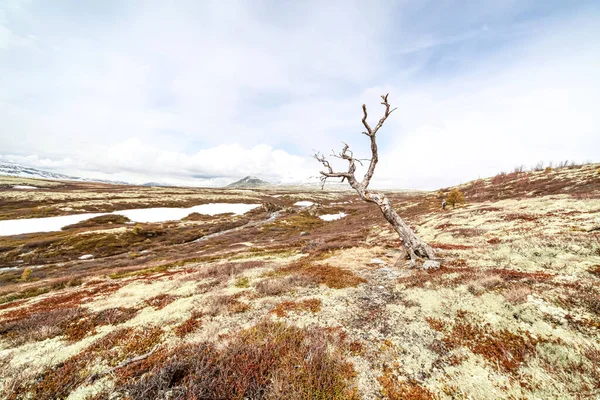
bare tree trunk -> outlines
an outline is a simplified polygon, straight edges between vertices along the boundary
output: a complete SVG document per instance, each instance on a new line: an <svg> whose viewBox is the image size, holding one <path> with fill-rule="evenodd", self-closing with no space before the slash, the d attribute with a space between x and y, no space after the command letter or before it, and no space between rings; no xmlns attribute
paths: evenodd
<svg viewBox="0 0 600 400"><path fill-rule="evenodd" d="M422 258L435 259L435 252L430 246L421 240L396 212L392 207L387 196L381 193L367 193L368 197L372 200L369 200L377 204L386 220L390 223L399 236L408 254L413 262L417 257Z"/></svg>
<svg viewBox="0 0 600 400"><path fill-rule="evenodd" d="M354 157L347 144L339 154L333 154L333 156L348 161L349 167L347 172L335 172L330 164L323 155L317 153L313 156L326 167L328 171L321 171L323 186L328 178L342 178L342 182L346 179L350 185L359 195L365 201L377 204L383 215L398 234L414 266L417 259L435 259L435 252L430 246L421 240L393 209L388 198L382 193L366 191L374 172L378 159L378 150L376 140L376 134L388 117L395 109L390 110L390 106L387 99L389 95L383 95L381 104L385 106L385 112L375 128L371 128L367 121L367 112L366 107L363 103L363 115L362 122L366 129L363 133L370 138L372 156L366 173L362 181L358 181L355 176L356 162L363 163Z"/></svg>

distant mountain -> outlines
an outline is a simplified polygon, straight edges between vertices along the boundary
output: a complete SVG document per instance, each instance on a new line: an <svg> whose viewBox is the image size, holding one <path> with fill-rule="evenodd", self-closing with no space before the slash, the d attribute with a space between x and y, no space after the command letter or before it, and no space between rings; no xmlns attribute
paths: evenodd
<svg viewBox="0 0 600 400"><path fill-rule="evenodd" d="M6 163L0 162L0 175L5 175L19 177L38 179L59 180L106 183L111 184L127 184L126 182L97 179L84 178L46 171L11 163Z"/></svg>
<svg viewBox="0 0 600 400"><path fill-rule="evenodd" d="M265 181L253 176L247 176L242 179L230 184L225 187L230 188L254 188L266 186L271 185L269 182Z"/></svg>

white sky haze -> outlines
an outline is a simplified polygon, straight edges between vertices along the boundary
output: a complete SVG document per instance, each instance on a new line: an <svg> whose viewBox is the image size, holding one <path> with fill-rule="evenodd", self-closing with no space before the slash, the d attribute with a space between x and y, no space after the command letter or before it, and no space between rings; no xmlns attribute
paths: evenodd
<svg viewBox="0 0 600 400"><path fill-rule="evenodd" d="M151 181L199 186L225 184L251 174L273 182L294 183L316 176L321 166L309 156L315 150L340 150L342 141L348 142L358 156L368 157L368 139L361 133L361 105L366 102L373 125L380 116L379 96L387 92L396 111L379 132L380 160L373 184L382 187L434 189L506 171L522 164L528 167L542 160L600 161L600 3L589 1L351 1L311 2L249 1L35 0L0 0L0 160L68 174L141 183Z"/></svg>

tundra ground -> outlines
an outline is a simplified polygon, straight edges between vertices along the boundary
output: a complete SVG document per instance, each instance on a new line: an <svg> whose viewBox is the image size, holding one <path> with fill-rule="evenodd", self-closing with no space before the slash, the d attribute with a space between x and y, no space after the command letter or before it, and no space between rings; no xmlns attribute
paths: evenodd
<svg viewBox="0 0 600 400"><path fill-rule="evenodd" d="M600 394L600 164L504 175L459 186L468 203L442 211L441 196L449 191L389 194L395 208L424 240L436 248L442 263L440 270L421 271L408 268L398 239L375 206L360 201L352 192L281 190L235 190L133 187L0 178L0 220L162 206L183 207L212 202L244 202L264 205L241 216L228 214L211 217L194 214L180 221L133 225L123 218L104 217L80 223L55 232L0 237L0 382L5 399L154 399L216 398L221 399L475 399L594 398ZM343 212L347 217L325 222L318 216ZM316 204L306 207L293 206L297 201L310 201ZM34 190L13 189L17 185L35 186Z"/></svg>

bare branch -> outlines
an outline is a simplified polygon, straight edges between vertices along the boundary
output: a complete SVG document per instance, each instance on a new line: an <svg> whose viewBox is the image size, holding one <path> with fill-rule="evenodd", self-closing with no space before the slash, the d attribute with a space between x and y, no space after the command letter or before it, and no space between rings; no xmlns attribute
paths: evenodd
<svg viewBox="0 0 600 400"><path fill-rule="evenodd" d="M365 127L368 130L365 132L361 132L364 134L368 136L372 136L373 134L373 132L367 121L367 115L368 117L366 106L364 103L362 106L363 111L363 115L362 122Z"/></svg>
<svg viewBox="0 0 600 400"><path fill-rule="evenodd" d="M335 172L329 162L322 153L316 152L313 156L317 161L321 162L324 167L327 168L327 171L320 171L321 177L320 176L321 183L321 187L323 188L328 178L342 178L342 183L346 179L350 179L350 177L354 178L353 172L339 172Z"/></svg>
<svg viewBox="0 0 600 400"><path fill-rule="evenodd" d="M435 257L435 251L428 245L415 235L411 228L406 224L393 208L388 198L382 193L368 191L367 188L374 173L375 167L378 161L378 150L376 140L376 135L389 116L397 108L391 109L388 100L388 94L381 96L385 110L383 115L379 120L376 126L372 128L367 121L368 115L366 105L362 106L363 112L362 123L367 131L363 132L370 139L372 156L369 160L369 167L361 183L354 176L356 169L356 162L362 163L359 159L355 159L353 153L350 149L348 144L344 143L343 149L337 155L332 149L332 156L341 159L347 160L349 164L347 172L335 172L330 164L321 153L315 153L313 157L320 162L328 171L321 171L322 188L328 178L341 177L342 181L347 180L350 185L359 195L362 200L377 204L386 220L391 224L398 234L407 253L411 259L411 265L415 265L415 258L428 258L432 261ZM439 266L439 262L433 265Z"/></svg>
<svg viewBox="0 0 600 400"><path fill-rule="evenodd" d="M378 150L376 140L376 134L392 112L398 108L391 109L388 100L389 93L381 96L382 100L381 104L385 106L385 112L374 129L371 128L366 120L368 115L367 112L366 105L363 104L363 117L362 122L368 132L362 132L368 136L369 136L371 143L371 151L372 155L368 169L361 184L365 189L367 188L373 175L378 159Z"/></svg>

